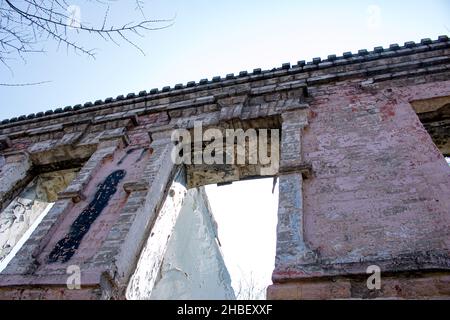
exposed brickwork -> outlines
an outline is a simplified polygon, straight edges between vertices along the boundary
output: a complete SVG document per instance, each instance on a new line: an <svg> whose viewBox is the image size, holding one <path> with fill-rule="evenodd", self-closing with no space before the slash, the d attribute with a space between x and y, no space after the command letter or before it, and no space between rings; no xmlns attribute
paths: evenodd
<svg viewBox="0 0 450 320"><path fill-rule="evenodd" d="M450 98L450 44L446 36L434 41L427 39L414 43L346 54L281 67L266 71L255 70L221 78L129 95L2 121L0 125L0 203L5 207L34 173L80 166L81 170L0 276L0 298L124 298L124 292L144 243L151 234L152 227L176 169L170 160L170 134L174 128L192 129L196 120L206 126L254 128L263 124L282 129L279 173L280 190L276 266L273 275L274 285L268 289L269 298L301 299L306 298L379 298L448 297L450 230L450 169L417 114L435 111L434 105ZM65 236L73 222L95 195L96 188L111 172L122 169L127 172L107 206L84 236L77 250L67 263L48 263L48 256L58 240ZM380 291L370 291L365 287L366 267L374 263L381 268L384 281ZM69 290L65 285L66 267L73 264L81 266L83 290ZM256 173L255 168L244 167L228 181L234 181ZM188 168L192 174L201 167ZM221 181L219 176L207 181Z"/></svg>
<svg viewBox="0 0 450 320"><path fill-rule="evenodd" d="M285 300L314 299L419 299L438 299L447 298L450 294L450 277L446 274L410 274L397 277L389 276L383 277L381 290L368 291L366 285L367 277L356 277L350 278L340 277L324 280L308 281L274 285L268 288L268 295L273 299Z"/></svg>

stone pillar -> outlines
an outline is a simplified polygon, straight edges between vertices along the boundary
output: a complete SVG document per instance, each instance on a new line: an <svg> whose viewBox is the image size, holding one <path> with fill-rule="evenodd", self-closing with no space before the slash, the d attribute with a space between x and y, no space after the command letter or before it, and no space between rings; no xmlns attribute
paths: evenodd
<svg viewBox="0 0 450 320"><path fill-rule="evenodd" d="M151 236L144 237L145 243L140 253L136 266L127 286L126 295L126 299L150 299L153 291L161 275L163 262L165 262L165 255L169 244L169 240L174 236L174 229L183 206L187 190L184 184L184 172L180 169L170 185L169 191L164 198L164 202L158 211L151 228Z"/></svg>
<svg viewBox="0 0 450 320"><path fill-rule="evenodd" d="M171 130L167 130L150 133L152 141L150 145L151 155L140 180L126 182L123 187L128 194L127 201L121 211L118 219L112 228L99 251L92 260L91 267L100 268L107 266L108 270L104 275L106 279L102 291L102 299L124 299L126 287L131 276L136 267L143 246L150 235L164 197L162 197L175 172L175 166L171 159L171 153L173 144L170 139Z"/></svg>
<svg viewBox="0 0 450 320"><path fill-rule="evenodd" d="M298 265L315 263L316 259L316 254L309 248L305 239L304 226L303 197L302 186L304 178L309 176L310 170L310 166L304 163L302 156L302 129L308 125L308 118L309 108L305 105L303 105L296 109L287 111L282 114L282 131L280 151L279 186L279 195L276 260L275 269L273 276L274 282L280 277L284 277L292 269L297 269Z"/></svg>

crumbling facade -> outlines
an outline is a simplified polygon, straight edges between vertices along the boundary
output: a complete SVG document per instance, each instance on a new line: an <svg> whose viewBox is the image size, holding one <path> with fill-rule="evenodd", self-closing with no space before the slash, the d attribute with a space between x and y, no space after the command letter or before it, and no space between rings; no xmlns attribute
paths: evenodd
<svg viewBox="0 0 450 320"><path fill-rule="evenodd" d="M147 250L153 264L143 273L149 275L146 281L156 282L168 244L152 249L151 238L158 228L164 201L177 191L171 188L177 172L184 170L187 189L214 183L224 183L264 176L278 178L279 194L276 264L268 294L269 299L403 298L431 298L450 297L450 169L443 156L449 156L450 44L447 36L441 36L436 40L424 39L419 43L411 42L352 53L304 62L264 71L260 69L169 87L38 113L2 121L0 125L0 203L2 207L0 245L13 247L17 242L2 235L10 232L11 221L30 210L13 204L27 192L54 204L41 218L35 229L0 274L0 298L47 298L122 299L134 292L133 279L139 278L139 261ZM278 165L274 171L258 165L175 165L171 159L173 144L171 134L176 128L193 129L195 121L201 121L205 127L226 128L268 128L281 130ZM70 265L80 266L81 289L67 287L67 270ZM381 271L381 289L372 289L367 286L368 266L377 266ZM37 181L49 175L60 179L54 190L43 192ZM157 296L161 291L150 289Z"/></svg>

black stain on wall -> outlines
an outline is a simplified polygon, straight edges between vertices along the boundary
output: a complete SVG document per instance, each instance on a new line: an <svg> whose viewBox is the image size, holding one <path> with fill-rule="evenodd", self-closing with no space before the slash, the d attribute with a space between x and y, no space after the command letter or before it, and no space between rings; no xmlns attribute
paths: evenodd
<svg viewBox="0 0 450 320"><path fill-rule="evenodd" d="M84 235L88 232L91 225L101 213L107 205L112 196L116 193L119 182L124 178L126 173L125 170L116 170L107 177L104 182L100 184L94 198L76 219L71 226L68 234L63 239L59 240L51 252L48 259L48 263L61 262L67 262L74 254L78 248Z"/></svg>

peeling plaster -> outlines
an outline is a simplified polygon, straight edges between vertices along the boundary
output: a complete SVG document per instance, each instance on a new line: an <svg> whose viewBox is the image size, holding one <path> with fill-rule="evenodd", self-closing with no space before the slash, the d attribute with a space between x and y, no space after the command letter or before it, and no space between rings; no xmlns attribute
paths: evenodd
<svg viewBox="0 0 450 320"><path fill-rule="evenodd" d="M209 208L204 188L187 190L180 182L175 182L171 185L166 199L159 213L151 233L139 259L136 270L129 283L126 294L127 299L234 299L235 295L231 285L231 280L223 259L216 237L216 225Z"/></svg>

